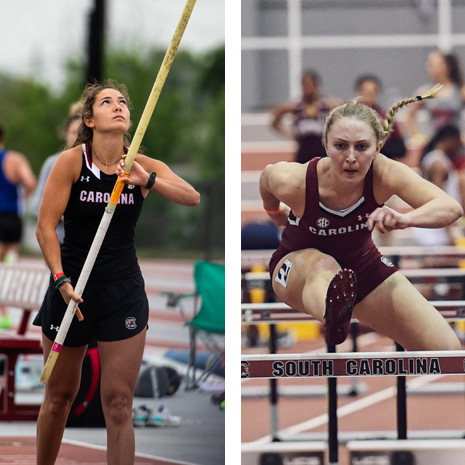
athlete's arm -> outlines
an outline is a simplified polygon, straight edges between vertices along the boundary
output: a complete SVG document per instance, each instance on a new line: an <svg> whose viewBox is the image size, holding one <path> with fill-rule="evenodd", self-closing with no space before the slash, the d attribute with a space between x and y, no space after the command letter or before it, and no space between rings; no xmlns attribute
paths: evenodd
<svg viewBox="0 0 465 465"><path fill-rule="evenodd" d="M72 186L78 178L81 170L82 158L82 148L79 146L62 153L55 162L47 179L39 211L36 235L45 260L53 276L63 272L61 257L60 243L56 231L57 224L62 217L68 202ZM58 289L67 305L71 299L78 303L83 299L74 292L74 288L70 283L66 283ZM79 319L83 318L81 313L79 307L75 307Z"/></svg>
<svg viewBox="0 0 465 465"><path fill-rule="evenodd" d="M72 186L79 175L81 163L81 148L79 147L62 153L58 158L54 164L46 182L39 211L36 233L37 239L41 248L44 258L52 274L54 275L63 271L62 266L59 240L56 232L56 228L66 208L69 198Z"/></svg>
<svg viewBox="0 0 465 465"><path fill-rule="evenodd" d="M400 213L386 206L376 209L370 216L367 223L370 230L375 227L382 232L410 227L440 228L448 226L461 217L463 213L462 208L458 202L447 194L443 190L419 176L413 169L402 163L390 159L380 154L374 161L374 191L377 202L382 204L389 199L392 195L396 195L413 208L405 213Z"/></svg>
<svg viewBox="0 0 465 465"><path fill-rule="evenodd" d="M287 128L282 125L282 120L285 115L291 113L294 109L295 105L293 102L289 102L277 107L273 110L271 124L272 129L289 139L295 139L293 132Z"/></svg>
<svg viewBox="0 0 465 465"><path fill-rule="evenodd" d="M263 202L263 206L266 211L274 212L279 210L281 202L288 206L283 208L279 215L270 214L271 219L278 225L286 225L289 208L290 207L294 212L298 216L302 215L305 207L305 177L307 164L279 162L272 165L267 165L261 174L259 184L260 193Z"/></svg>
<svg viewBox="0 0 465 465"><path fill-rule="evenodd" d="M21 153L14 151L8 151L7 156L5 160L7 177L15 184L21 184L24 188L26 197L33 193L36 188L37 182L36 178L26 157Z"/></svg>
<svg viewBox="0 0 465 465"><path fill-rule="evenodd" d="M124 158L117 167L116 174L121 177L122 181L128 184L138 185L144 188L149 178L149 172L156 172L156 177L155 182L150 190L154 191L173 202L185 206L197 206L200 202L200 194L187 182L172 171L164 162L139 154L134 161L129 176L124 176Z"/></svg>

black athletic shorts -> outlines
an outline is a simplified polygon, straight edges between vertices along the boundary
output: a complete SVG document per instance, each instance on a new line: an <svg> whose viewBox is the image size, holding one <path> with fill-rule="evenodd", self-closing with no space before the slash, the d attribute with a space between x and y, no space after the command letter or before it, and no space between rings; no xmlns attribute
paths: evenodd
<svg viewBox="0 0 465 465"><path fill-rule="evenodd" d="M22 236L22 220L18 214L14 213L0 213L0 242L9 243L20 243Z"/></svg>
<svg viewBox="0 0 465 465"><path fill-rule="evenodd" d="M95 336L98 341L116 341L126 339L136 335L147 327L149 308L143 276L141 274L118 281L96 282L87 281L82 297L84 301L78 305L85 319L80 321L74 316L63 345L75 347L88 344ZM42 327L42 331L51 341L55 340L60 325L67 307L59 290L55 290L51 285L52 279L50 277L50 284L39 312L33 322L34 325ZM77 279L72 279L72 283L75 287Z"/></svg>

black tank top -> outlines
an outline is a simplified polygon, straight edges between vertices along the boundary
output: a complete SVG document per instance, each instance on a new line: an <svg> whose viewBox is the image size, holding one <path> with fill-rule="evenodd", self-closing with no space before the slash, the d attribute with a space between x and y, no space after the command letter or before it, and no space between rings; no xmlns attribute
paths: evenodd
<svg viewBox="0 0 465 465"><path fill-rule="evenodd" d="M81 172L78 180L72 187L69 200L64 215L65 236L61 252L64 273L68 276L77 278L81 271L116 182L117 178L116 174L108 175L102 172L92 162L91 150L87 145L83 145L83 156ZM125 185L98 254L89 279L104 281L124 278L138 274L140 270L136 254L134 241L136 224L140 214L144 198L141 192L141 187Z"/></svg>

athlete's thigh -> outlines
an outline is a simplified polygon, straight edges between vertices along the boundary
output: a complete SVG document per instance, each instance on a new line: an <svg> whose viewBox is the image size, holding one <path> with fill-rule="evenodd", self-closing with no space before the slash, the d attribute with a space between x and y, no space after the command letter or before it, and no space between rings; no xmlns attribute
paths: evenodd
<svg viewBox="0 0 465 465"><path fill-rule="evenodd" d="M289 253L279 261L273 273L272 282L274 292L280 299L295 309L301 311L306 311L303 304L302 295L304 287L323 273L328 273L328 285L330 279L340 268L337 262L330 256L315 249L304 249Z"/></svg>
<svg viewBox="0 0 465 465"><path fill-rule="evenodd" d="M101 385L103 394L110 391L115 392L121 391L131 393L134 389L139 373L144 351L146 335L146 329L145 329L133 337L117 341L99 341L98 344L101 363Z"/></svg>
<svg viewBox="0 0 465 465"><path fill-rule="evenodd" d="M408 350L430 350L453 349L458 341L449 325L443 317L400 272L396 272L388 278L355 307L354 316L378 332L396 341Z"/></svg>

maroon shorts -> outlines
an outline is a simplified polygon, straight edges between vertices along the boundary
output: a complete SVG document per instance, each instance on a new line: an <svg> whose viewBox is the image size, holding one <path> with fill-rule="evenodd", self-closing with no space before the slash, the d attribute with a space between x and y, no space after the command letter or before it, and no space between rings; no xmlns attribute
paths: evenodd
<svg viewBox="0 0 465 465"><path fill-rule="evenodd" d="M369 259L359 260L352 260L344 262L337 261L342 268L352 269L355 273L357 280L357 295L355 303L359 303L369 294L390 276L399 269L394 265L377 250ZM269 263L269 271L272 279L275 268L281 259L291 252L281 246L273 253Z"/></svg>

